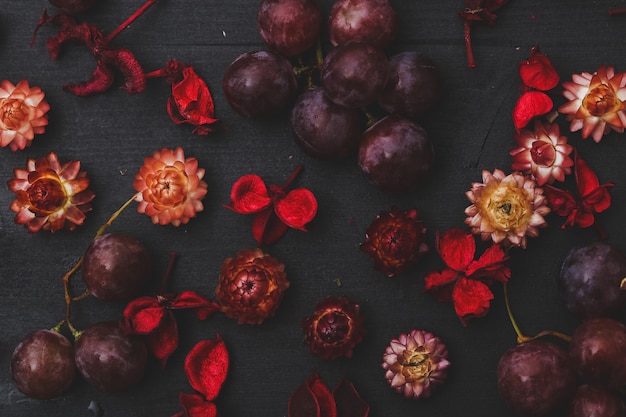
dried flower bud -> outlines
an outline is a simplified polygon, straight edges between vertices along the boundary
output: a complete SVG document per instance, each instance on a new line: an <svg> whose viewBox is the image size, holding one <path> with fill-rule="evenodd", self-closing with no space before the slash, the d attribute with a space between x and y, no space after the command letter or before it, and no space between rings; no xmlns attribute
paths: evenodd
<svg viewBox="0 0 626 417"><path fill-rule="evenodd" d="M448 352L446 347L437 336L432 333L420 330L413 330L407 334L402 334L396 339L392 339L384 354L382 367L386 370L385 376L392 388L406 397L416 399L429 397L437 386L445 381L450 362L447 360Z"/></svg>
<svg viewBox="0 0 626 417"><path fill-rule="evenodd" d="M216 289L216 296L223 312L229 317L237 319L239 324L260 324L265 319L274 315L280 303L283 293L289 286L284 269L284 264L259 249L246 249L241 251L233 258L227 258L222 265L219 283Z"/></svg>
<svg viewBox="0 0 626 417"><path fill-rule="evenodd" d="M309 346L311 353L326 359L333 359L341 357L351 358L354 347L363 340L365 331L363 318L360 314L360 305L351 302L347 297L336 298L331 296L323 300L316 305L312 315L305 318L302 322L305 343Z"/></svg>

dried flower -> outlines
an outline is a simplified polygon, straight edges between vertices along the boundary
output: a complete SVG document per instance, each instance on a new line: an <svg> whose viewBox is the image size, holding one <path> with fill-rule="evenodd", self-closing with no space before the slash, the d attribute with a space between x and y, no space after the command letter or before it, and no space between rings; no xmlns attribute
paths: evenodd
<svg viewBox="0 0 626 417"><path fill-rule="evenodd" d="M471 22L482 22L491 25L495 24L496 18L495 11L504 5L508 0L464 0L464 9L459 12L459 16L464 20L464 37L466 46L467 58L467 63L469 68L475 68L476 66L473 54L471 39Z"/></svg>
<svg viewBox="0 0 626 417"><path fill-rule="evenodd" d="M406 334L402 333L397 339L392 339L384 354L382 367L386 370L385 376L392 388L406 397L415 399L428 398L437 387L445 381L450 363L447 359L448 355L447 349L440 339L432 333L420 330L413 330Z"/></svg>
<svg viewBox="0 0 626 417"><path fill-rule="evenodd" d="M582 129L582 139L592 136L595 142L600 142L603 136L612 129L622 134L626 125L625 103L626 97L626 78L622 72L616 74L613 67L600 66L598 70L593 74L586 72L572 75L572 82L563 83L564 90L563 94L569 101L558 108L559 112L567 115L567 120L571 121L570 130L574 132Z"/></svg>
<svg viewBox="0 0 626 417"><path fill-rule="evenodd" d="M201 201L207 193L207 183L202 180L206 170L198 167L198 162L196 158L185 158L183 149L179 147L174 150L164 149L154 152L153 157L145 157L144 164L136 175L133 185L138 193L136 199L139 203L137 211L151 217L153 223L164 225L170 223L175 226L188 223L191 218L195 217L197 212L203 211L204 207Z"/></svg>
<svg viewBox="0 0 626 417"><path fill-rule="evenodd" d="M389 211L381 211L367 229L365 242L360 245L360 249L371 256L375 268L390 277L400 274L430 250L425 242L426 238L426 229L422 221L418 219L417 209L401 210L395 206Z"/></svg>
<svg viewBox="0 0 626 417"><path fill-rule="evenodd" d="M39 87L30 87L27 80L20 81L16 86L9 81L3 80L0 86L0 147L10 146L13 151L24 149L32 143L35 134L43 134L48 123L47 113L51 107L44 99L45 95Z"/></svg>
<svg viewBox="0 0 626 417"><path fill-rule="evenodd" d="M340 298L330 296L316 304L311 316L306 317L302 322L302 326L304 333L304 340L312 353L325 359L335 359L341 357L350 358L355 346L362 341L365 331L364 320L360 313L360 306L352 302L345 296Z"/></svg>
<svg viewBox="0 0 626 417"><path fill-rule="evenodd" d="M195 126L194 132L200 135L206 135L212 130L209 126L218 121L214 117L214 103L210 92L205 82L199 77L190 65L182 70L182 78L172 84L172 96L168 99L167 108L169 115L176 124L189 123Z"/></svg>
<svg viewBox="0 0 626 417"><path fill-rule="evenodd" d="M483 183L474 182L470 191L465 193L472 204L465 209L466 218L465 223L471 227L473 233L480 234L483 240L491 239L496 243L502 242L515 246L526 247L526 236L538 236L538 228L547 226L544 216L550 212L550 208L546 204L547 200L543 194L543 189L536 186L536 181L532 178L517 172L507 175L499 169L495 169L493 174L486 170L482 171Z"/></svg>
<svg viewBox="0 0 626 417"><path fill-rule="evenodd" d="M537 181L537 185L541 186L554 180L563 181L566 174L570 174L573 161L569 155L573 152L573 147L567 143L567 137L561 135L558 124L543 123L537 119L534 131L524 130L516 132L514 136L518 146L509 152L513 159L512 170L523 171L532 175Z"/></svg>
<svg viewBox="0 0 626 417"><path fill-rule="evenodd" d="M436 248L447 268L439 272L433 271L428 273L425 277L425 286L424 290L435 294L439 301L453 302L456 314L465 326L469 318L482 317L489 311L491 301L494 297L489 287L492 281L507 282L510 277L510 268L507 262L509 258L498 244L493 244L475 261L476 244L474 235L459 229L450 229L441 235L437 232L436 243Z"/></svg>
<svg viewBox="0 0 626 417"><path fill-rule="evenodd" d="M234 258L228 258L223 262L216 292L217 299L223 312L229 317L237 319L239 324L260 324L265 319L274 315L282 299L283 292L290 286L284 271L284 264L259 249L246 249L237 253Z"/></svg>
<svg viewBox="0 0 626 417"><path fill-rule="evenodd" d="M55 232L64 228L73 231L85 221L85 213L91 210L91 202L96 195L88 189L90 182L84 171L80 171L80 161L72 160L63 164L59 162L56 153L52 152L39 159L27 159L26 169L14 169L14 177L7 182L9 189L15 193L16 197L9 208L16 213L15 223L25 225L29 232L33 233L43 229Z"/></svg>

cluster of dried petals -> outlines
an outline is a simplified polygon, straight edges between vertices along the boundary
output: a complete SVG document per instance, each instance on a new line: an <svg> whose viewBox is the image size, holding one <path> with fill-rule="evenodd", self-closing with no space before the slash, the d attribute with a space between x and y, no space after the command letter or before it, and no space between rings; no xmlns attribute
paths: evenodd
<svg viewBox="0 0 626 417"><path fill-rule="evenodd" d="M571 121L570 128L572 132L582 130L583 140L591 135L595 142L600 142L603 136L612 130L622 133L626 124L626 103L626 77L624 72L616 73L613 67L600 66L598 70L593 74L586 72L572 75L572 81L563 83L564 90L563 94L569 101L558 108L559 112L567 115L567 119Z"/></svg>
<svg viewBox="0 0 626 417"><path fill-rule="evenodd" d="M239 324L260 324L267 318L274 315L282 299L283 293L289 286L283 263L259 249L246 249L237 253L234 258L228 258L223 262L216 292L217 300L222 310L228 317L236 319Z"/></svg>
<svg viewBox="0 0 626 417"><path fill-rule="evenodd" d="M518 146L509 152L513 158L512 169L516 171L522 171L533 176L537 181L537 185L541 186L547 183L551 183L555 180L564 181L566 175L570 174L573 161L569 155L573 152L573 147L567 143L567 137L560 134L559 124L543 123L536 119L534 131L523 129L515 133L514 137Z"/></svg>
<svg viewBox="0 0 626 417"><path fill-rule="evenodd" d="M392 339L383 356L383 362L382 366L385 370L385 377L392 388L406 397L414 399L428 398L437 387L445 381L450 363L447 358L448 354L447 347L439 338L430 332L419 330L412 330L407 334L403 333L396 339Z"/></svg>
<svg viewBox="0 0 626 417"><path fill-rule="evenodd" d="M80 161L74 160L61 164L55 152L51 152L38 160L28 158L25 169L18 168L14 169L14 177L7 182L8 187L17 196L9 208L16 213L15 223L25 225L28 231L32 233L42 230L48 230L52 233L65 228L71 231L83 224L86 217L85 213L91 210L91 202L96 195L88 189L90 182L84 171L80 171Z"/></svg>
<svg viewBox="0 0 626 417"><path fill-rule="evenodd" d="M208 135L212 130L210 126L218 121L214 116L214 103L210 92L204 80L200 78L192 67L188 66L182 70L181 78L172 84L172 95L168 98L167 109L168 113L173 121L178 124L187 123L191 124L195 127L193 131L199 135Z"/></svg>
<svg viewBox="0 0 626 417"><path fill-rule="evenodd" d="M360 246L361 250L369 255L373 259L375 268L390 277L400 274L430 250L426 242L426 229L422 221L418 219L418 213L416 209L401 210L395 206L389 211L383 211L378 214L375 219L366 230L366 239Z"/></svg>
<svg viewBox="0 0 626 417"><path fill-rule="evenodd" d="M48 123L47 113L51 107L44 99L45 95L40 87L30 87L27 80L20 81L17 85L13 85L10 81L4 80L0 84L0 147L8 146L14 151L24 149L32 143L35 134L43 134Z"/></svg>
<svg viewBox="0 0 626 417"><path fill-rule="evenodd" d="M138 193L136 199L139 203L137 211L151 217L153 223L164 225L170 223L175 226L188 223L196 214L204 209L202 202L207 193L207 183L202 180L206 171L198 166L197 158L185 158L183 149L179 147L174 150L164 149L154 152L153 157L145 157L144 164L136 175L133 185Z"/></svg>
<svg viewBox="0 0 626 417"><path fill-rule="evenodd" d="M506 175L500 169L495 169L493 174L485 169L482 174L483 183L476 182L472 183L472 188L465 194L472 204L465 209L466 218L465 223L471 227L473 233L480 234L483 240L492 239L496 244L501 242L514 246L526 247L526 236L536 237L538 233L538 228L547 226L544 216L550 212L550 208L547 204L547 200L543 194L543 189L537 186L536 180L529 176L516 172Z"/></svg>
<svg viewBox="0 0 626 417"><path fill-rule="evenodd" d="M304 333L304 340L312 354L327 359L335 359L341 357L350 358L356 345L362 341L365 333L364 320L360 312L360 306L352 302L346 297L336 297L330 296L316 304L312 314L303 319L302 326Z"/></svg>

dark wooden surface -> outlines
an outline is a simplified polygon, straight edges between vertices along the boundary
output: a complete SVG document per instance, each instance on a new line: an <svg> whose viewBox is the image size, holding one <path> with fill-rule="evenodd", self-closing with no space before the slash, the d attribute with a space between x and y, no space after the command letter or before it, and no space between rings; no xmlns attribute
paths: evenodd
<svg viewBox="0 0 626 417"><path fill-rule="evenodd" d="M231 352L232 366L217 403L222 416L286 417L288 397L315 369L331 386L346 374L371 406L372 417L409 415L502 417L512 415L498 398L495 375L498 358L515 343L515 335L507 319L501 288L496 287L491 313L463 328L450 306L422 293L424 273L443 266L434 251L412 270L391 280L374 271L370 259L358 249L366 228L378 212L397 204L402 208L417 207L428 228L428 243L433 245L435 232L464 226L465 192L485 168L509 171L513 129L510 113L520 90L516 66L536 43L551 58L563 80L605 64L626 71L626 16L609 17L607 9L626 5L622 0L571 1L513 0L500 11L496 27L475 26L473 33L477 69L467 69L461 19L456 15L463 1L391 1L399 14L399 35L390 52L416 50L429 56L441 67L445 88L440 104L419 121L432 137L436 152L436 168L429 182L408 196L390 197L369 186L352 157L340 163L319 162L304 155L292 139L287 115L270 121L246 121L227 106L221 87L222 76L229 63L245 51L265 49L254 26L258 0L161 0L114 41L132 50L147 71L157 69L172 57L192 64L213 90L217 116L227 128L203 138L192 134L190 128L173 124L165 111L170 88L163 80L151 80L143 93L131 97L117 88L92 98L77 98L60 90L63 83L83 80L92 72L94 62L84 47L70 46L56 62L49 59L44 41L55 29L44 26L35 45L29 49L32 32L47 1L1 0L0 5L0 77L16 83L23 78L42 87L51 106L49 128L24 152L0 149L0 178L3 185L12 175L12 170L53 150L63 160L80 159L97 195L85 226L74 232L29 234L14 222L9 206L14 196L5 185L0 188L0 415L10 417L90 416L89 401L97 401L107 417L170 416L179 410L178 392L192 392L183 373L183 358L194 342L221 334ZM250 234L251 218L224 209L232 183L243 174L257 173L271 183L281 183L299 162L305 166L296 184L310 188L319 200L320 212L307 233L292 231L266 251L285 263L291 285L276 316L259 326L240 325L221 315L200 323L189 314L179 315L181 343L164 371L152 362L144 381L130 392L105 395L79 380L65 397L45 402L28 399L13 387L9 374L10 353L27 332L53 326L64 317L61 276L78 260L98 228L134 191L131 183L145 156L160 148L181 146L205 168L209 188L204 211L184 227L154 226L148 217L127 209L110 230L134 235L149 247L155 260L154 289L166 265L168 251L180 252L171 290L194 290L213 297L221 262L242 249L256 246ZM570 333L578 323L562 305L554 282L562 260L572 246L596 239L593 230L560 230L561 217L548 216L549 226L522 251L515 251L512 261L511 303L523 330L530 335L548 328ZM430 400L408 401L388 388L380 362L388 340L414 328L431 329L448 343L452 365L448 382ZM302 343L301 320L326 295L345 295L362 304L368 333L351 360L326 361L313 357ZM567 136L598 174L601 182L615 181L613 207L599 217L610 233L609 241L626 250L624 161L626 138L612 132L599 144L582 140L579 132ZM103 0L83 18L110 32L143 2L139 0ZM82 328L96 321L119 318L123 305L88 299L75 305L74 323ZM80 275L74 277L76 291L81 291ZM332 1L319 1L325 13Z"/></svg>

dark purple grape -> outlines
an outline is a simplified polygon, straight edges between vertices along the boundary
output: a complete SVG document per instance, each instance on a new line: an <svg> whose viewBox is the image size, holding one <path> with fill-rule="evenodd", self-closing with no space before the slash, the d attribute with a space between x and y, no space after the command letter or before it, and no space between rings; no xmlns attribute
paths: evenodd
<svg viewBox="0 0 626 417"><path fill-rule="evenodd" d="M381 48L386 48L395 37L397 30L397 18L396 13L388 0L336 0L330 11L328 21L328 30L331 43L336 46L352 40L371 44Z"/></svg>
<svg viewBox="0 0 626 417"><path fill-rule="evenodd" d="M243 116L250 118L259 118L275 116L285 110L293 101L297 92L297 83L291 63L285 57L266 51L255 51L242 54L233 62L229 66L225 72L223 79L223 90L227 100L233 109Z"/></svg>
<svg viewBox="0 0 626 417"><path fill-rule="evenodd" d="M291 124L296 142L307 154L313 157L326 160L335 159L342 159L356 151L363 129L359 112L355 109L350 109L336 104L330 100L320 88L314 88L306 91L299 96L294 105L291 115Z"/></svg>
<svg viewBox="0 0 626 417"><path fill-rule="evenodd" d="M626 257L613 245L602 242L594 242L571 250L563 262L558 280L559 289L565 301L566 307L579 318L584 319L611 316L626 308L626 291L619 290L621 281L626 275Z"/></svg>
<svg viewBox="0 0 626 417"><path fill-rule="evenodd" d="M37 330L27 335L18 345L13 352L11 360L11 376L18 389L27 396L37 399L50 399L60 396L69 389L76 375L76 368L74 362L74 348L68 339L57 331L47 330Z"/></svg>
<svg viewBox="0 0 626 417"><path fill-rule="evenodd" d="M413 119L428 110L439 100L441 92L441 78L439 70L435 63L429 58L415 52L403 52L392 56L389 60L390 70L386 85L378 100L379 105L389 113L397 113Z"/></svg>
<svg viewBox="0 0 626 417"><path fill-rule="evenodd" d="M152 262L151 257L146 247L133 237L117 233L103 235L92 242L85 253L81 268L82 279L92 295L100 299L111 301L121 301L130 299L142 289L151 276L152 270Z"/></svg>
<svg viewBox="0 0 626 417"><path fill-rule="evenodd" d="M62 12L66 14L72 15L84 12L89 9L95 4L96 0L49 0L50 4L57 8Z"/></svg>
<svg viewBox="0 0 626 417"><path fill-rule="evenodd" d="M600 385L613 389L617 389L626 385L626 327L619 321L609 318L598 318L585 321L577 327L572 336L570 343L570 356L579 376L587 383Z"/></svg>
<svg viewBox="0 0 626 417"><path fill-rule="evenodd" d="M334 102L345 107L354 108L364 107L376 101L383 89L387 80L389 70L388 61L382 50L369 44L354 42L350 42L336 46L329 52L323 62L321 70L321 84L328 97Z"/></svg>
<svg viewBox="0 0 626 417"><path fill-rule="evenodd" d="M434 150L427 134L423 128L412 121L397 115L389 115L380 120L365 131L360 142L358 159L360 167L370 182L379 189L392 194L400 194L413 190L426 179L432 168L434 159Z"/></svg>
<svg viewBox="0 0 626 417"><path fill-rule="evenodd" d="M139 382L143 377L147 362L147 349L144 341L140 336L124 333L117 321L107 321L93 324L82 332L75 345L75 360L77 368L84 379L96 387L107 392L113 392L125 390Z"/></svg>
<svg viewBox="0 0 626 417"><path fill-rule="evenodd" d="M539 339L522 343L506 351L499 361L497 368L497 378L500 397L510 409L523 416L542 416L564 405L570 401L576 389L576 375L573 367L569 359L567 350L554 343Z"/></svg>
<svg viewBox="0 0 626 417"><path fill-rule="evenodd" d="M282 55L291 56L304 52L314 46L319 36L321 28L321 11L315 0L262 0L257 15L257 26L260 35L270 50Z"/></svg>
<svg viewBox="0 0 626 417"><path fill-rule="evenodd" d="M574 398L570 404L569 411L566 417L626 417L626 408L623 401L614 393L604 388L584 384L577 388Z"/></svg>

